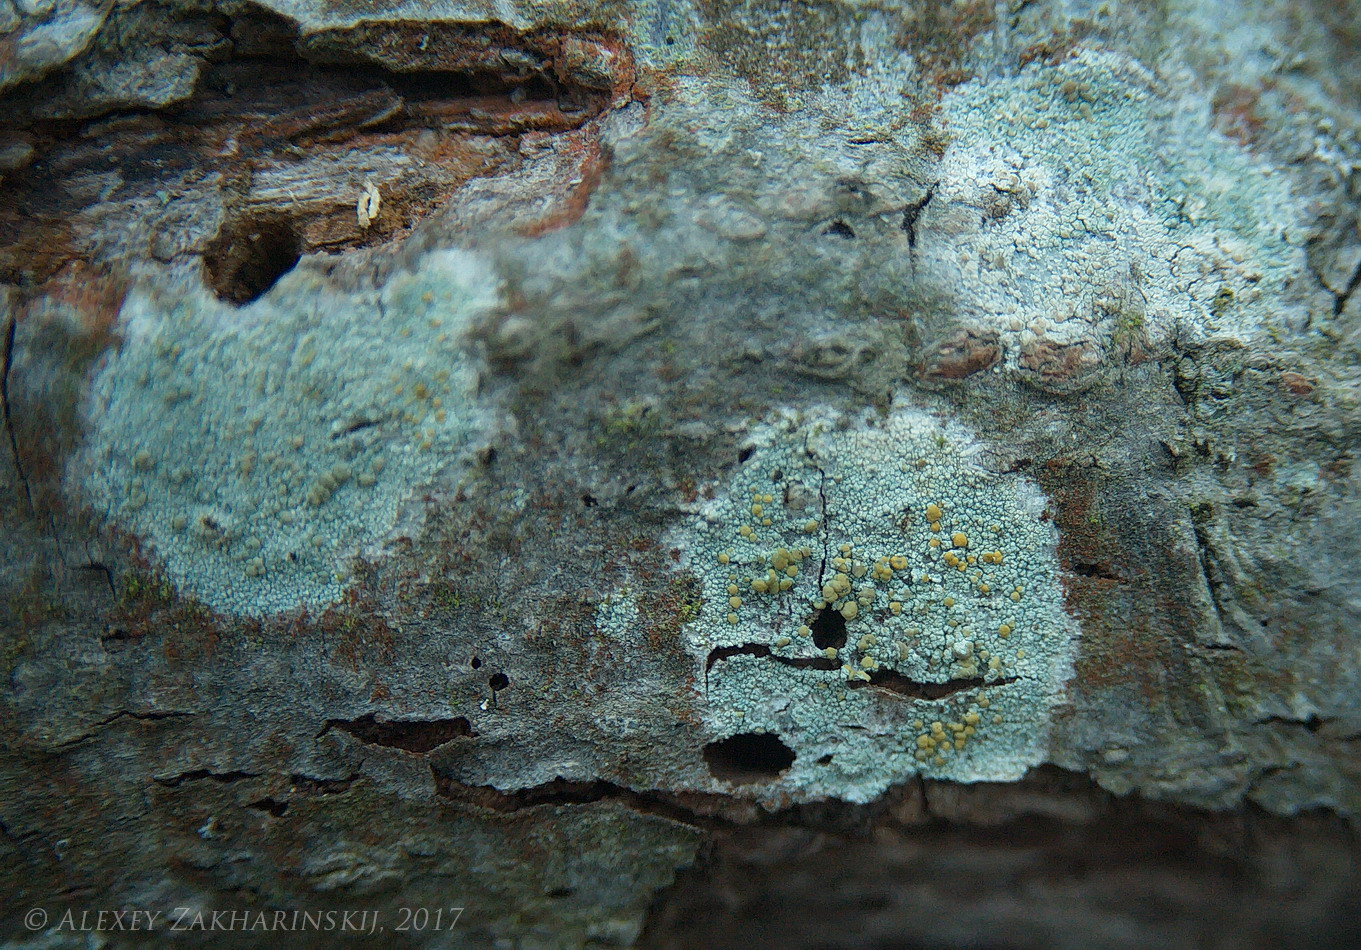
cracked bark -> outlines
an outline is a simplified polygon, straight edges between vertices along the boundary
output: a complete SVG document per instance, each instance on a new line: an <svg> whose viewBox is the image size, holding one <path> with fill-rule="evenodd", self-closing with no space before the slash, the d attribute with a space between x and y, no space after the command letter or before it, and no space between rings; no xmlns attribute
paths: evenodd
<svg viewBox="0 0 1361 950"><path fill-rule="evenodd" d="M14 354L14 346L17 328L17 317L11 315L6 323L4 334L3 355L3 362L0 366L0 408L3 412L3 417L13 464L16 476L23 487L24 496L30 511L35 511L32 490L25 472L14 425L11 406L9 386Z"/></svg>
<svg viewBox="0 0 1361 950"><path fill-rule="evenodd" d="M3 929L41 902L325 907L466 899L480 909L459 945L627 946L662 947L1221 947L1361 944L1355 643L1357 286L1345 235L1319 222L1355 198L1328 186L1336 111L1354 112L1351 11L1311 2L1286 35L1301 61L1263 77L1251 100L1272 113L1244 153L1324 210L1279 248L1320 245L1298 285L1310 319L1235 337L1233 301L1202 328L1196 313L1167 315L1166 336L1079 395L1062 388L1120 348L1050 337L1079 323L968 311L922 264L963 226L956 188L977 186L999 221L1023 213L995 183L943 180L947 97L1050 71L1078 129L1106 121L1106 104L1069 76L1108 59L1158 79L1144 94L1157 103L1183 70L1208 92L1161 105L1186 116L1220 108L1224 62L1246 73L1224 36L1284 49L1247 9L1231 31L1170 44L1160 5L1072 20L1053 3L868 7L843 21L844 6L705 3L656 19L655 10L612 26L609 12L573 7L555 23L512 3L517 29L442 7L428 19L333 25L321 7L290 23L255 8L224 18L164 4L149 50L193 58L198 87L170 105L102 105L51 115L92 61L80 58L19 83L0 128L0 273L8 292L0 397L14 476L0 505L0 618ZM770 411L832 404L848 414L905 403L982 435L1001 469L1036 481L1058 532L1064 604L1082 628L1075 674L1049 728L1050 761L1016 783L958 785L910 775L871 804L753 802L750 785L714 781L702 678L723 661L833 672L838 661L784 658L759 641L689 655L690 627L704 609L673 532L693 509L721 493L749 426ZM364 554L351 592L334 607L282 617L225 617L166 587L156 543L105 523L62 473L82 435L84 386L121 342L122 268L201 268L244 327L278 275L302 265L371 301L379 331L403 316L380 289L431 248L501 255L496 312L467 344L489 356L474 393L509 417L471 482L417 491L392 541ZM970 690L1021 691L1017 676L921 682L884 668L844 687L896 711ZM1272 265L1237 245L1257 218L1215 232L1220 267L1194 277L1197 288L1239 277L1252 294ZM403 424L405 403L383 412L356 407L317 439L335 451ZM1151 213L1167 201L1183 212L1166 227L1195 229L1224 202L1193 180L1183 193L1130 197ZM880 62L913 61L881 115L852 115ZM1084 187L1081 162L1038 170L1055 215ZM89 54L113 56L112 33L138 40L143 5L120 5ZM828 473L818 464L819 585L830 576ZM1138 276L1065 269L1081 301ZM354 200L370 177L382 191L377 223L362 227ZM666 112L708 85L726 90L701 113ZM1004 282L977 241L968 280ZM600 620L610 606L638 614L623 636ZM1299 153L1299 121L1318 129L1320 156ZM905 255L914 283L880 281ZM1015 159L1010 141L986 142L991 162ZM586 262L567 277L546 277L571 254ZM1017 361L1053 390L1018 384ZM779 789L779 756L759 786Z"/></svg>

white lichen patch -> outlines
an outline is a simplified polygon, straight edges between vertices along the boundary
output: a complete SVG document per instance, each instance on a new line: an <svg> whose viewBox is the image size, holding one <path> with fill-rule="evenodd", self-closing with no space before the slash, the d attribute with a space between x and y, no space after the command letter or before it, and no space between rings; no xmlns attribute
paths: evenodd
<svg viewBox="0 0 1361 950"><path fill-rule="evenodd" d="M469 321L497 302L497 285L478 257L446 250L426 256L414 272L401 273L375 294L334 288L315 273L301 267L255 303L239 309L220 303L198 285L139 290L128 298L120 317L123 346L108 356L94 377L87 412L87 440L72 466L88 500L117 526L139 537L156 554L173 583L217 610L254 615L334 603L345 589L348 560L383 539L396 523L403 502L445 467L457 468L490 424L490 414L473 400L477 372L461 337Z"/></svg>
<svg viewBox="0 0 1361 950"><path fill-rule="evenodd" d="M1076 626L1063 610L1054 526L1046 520L1041 491L1020 476L991 474L972 461L979 449L964 432L913 411L899 409L887 417L851 421L790 416L762 428L727 491L705 506L684 540L690 568L703 579L705 607L700 622L687 627L695 656L706 658L706 725L719 739L742 733L776 733L797 757L775 786L781 792L867 801L916 772L959 781L1014 780L1045 757L1051 717L1071 671Z"/></svg>
<svg viewBox="0 0 1361 950"><path fill-rule="evenodd" d="M1213 128L1207 102L1175 99L1150 72L1125 55L1082 49L1056 66L1031 65L1015 76L978 78L946 95L941 106L951 142L939 170L939 183L919 223L920 272L948 288L962 322L994 328L1002 334L1005 362L1015 369L1026 346L1041 337L1061 345L1088 342L1105 349L1132 338L1165 339L1173 334L1250 336L1284 324L1291 281L1305 272L1302 211L1285 177Z"/></svg>

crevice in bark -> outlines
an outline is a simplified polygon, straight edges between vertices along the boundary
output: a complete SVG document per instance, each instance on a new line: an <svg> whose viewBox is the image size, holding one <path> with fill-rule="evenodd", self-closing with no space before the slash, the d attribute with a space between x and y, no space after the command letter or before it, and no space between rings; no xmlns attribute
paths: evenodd
<svg viewBox="0 0 1361 950"><path fill-rule="evenodd" d="M1073 561L1070 567L1071 572L1080 576L1113 581L1119 581L1123 580L1109 565L1082 561Z"/></svg>
<svg viewBox="0 0 1361 950"><path fill-rule="evenodd" d="M36 511L35 507L31 487L24 469L14 425L10 398L9 383L13 363L14 347L17 329L17 316L11 315L6 323L3 350L3 365L0 369L0 409L3 413L3 417L16 475L23 489L30 512Z"/></svg>
<svg viewBox="0 0 1361 950"><path fill-rule="evenodd" d="M281 800L270 797L266 797L247 804L248 808L266 813L274 817L283 817L289 809L289 803L285 800Z"/></svg>
<svg viewBox="0 0 1361 950"><path fill-rule="evenodd" d="M261 774L242 771L232 771L220 773L214 772L208 769L197 769L167 777L154 777L154 781L163 787L176 788L188 782L209 780L222 784L228 784L251 779L259 778Z"/></svg>
<svg viewBox="0 0 1361 950"><path fill-rule="evenodd" d="M1018 677L1008 677L989 680L982 676L952 679L941 682L919 681L887 668L881 667L868 673L871 679L867 682L859 680L846 684L849 689L872 688L883 690L905 698L929 701L935 701L963 692L997 688L1016 682Z"/></svg>
<svg viewBox="0 0 1361 950"><path fill-rule="evenodd" d="M1361 264L1358 264L1343 290L1335 295L1334 306L1334 315L1339 316L1343 313L1350 299L1361 284Z"/></svg>
<svg viewBox="0 0 1361 950"><path fill-rule="evenodd" d="M1252 721L1254 725L1275 725L1301 728L1312 734L1317 734L1327 724L1333 720L1323 718L1316 714L1312 714L1302 719L1274 715Z"/></svg>
<svg viewBox="0 0 1361 950"><path fill-rule="evenodd" d="M42 283L71 261L104 251L119 257L203 258L208 285L224 300L244 305L267 291L304 254L366 247L403 237L472 178L512 174L525 165L524 137L573 135L578 166L561 170L571 179L543 185L576 209L597 177L587 166L605 160L589 122L634 95L632 58L620 41L600 32L572 30L522 32L501 24L403 20L302 34L296 25L256 6L232 18L166 11L165 17L188 17L195 29L218 37L197 63L192 95L160 107L96 105L77 117L40 117L50 104L80 88L78 64L8 92L0 132L31 142L32 159L0 180L0 279L17 284Z"/></svg>
<svg viewBox="0 0 1361 950"><path fill-rule="evenodd" d="M915 253L918 238L917 231L917 223L935 194L937 183L932 183L927 189L923 197L917 201L908 205L904 212L901 227L907 236L910 253Z"/></svg>
<svg viewBox="0 0 1361 950"><path fill-rule="evenodd" d="M342 794L348 791L361 777L361 773L356 771L342 778L322 778L295 773L290 776L290 784L292 791L306 795L327 795Z"/></svg>
<svg viewBox="0 0 1361 950"><path fill-rule="evenodd" d="M125 719L141 722L153 722L172 719L197 717L198 712L184 711L159 711L135 712L123 710L95 722L84 732L59 744L58 748L64 749L95 737L99 732Z"/></svg>
<svg viewBox="0 0 1361 950"><path fill-rule="evenodd" d="M882 667L869 673L869 682L859 680L846 683L851 689L873 687L907 698L934 701L965 691L1002 686L1016 681L1015 677L988 680L984 677L958 678L940 682L918 681L889 668ZM841 665L839 661L823 657L785 657L774 654L771 648L763 644L744 644L739 646L720 647L710 651L706 661L706 674L718 663L736 656L749 656L770 660L793 668L827 671L839 669Z"/></svg>
<svg viewBox="0 0 1361 950"><path fill-rule="evenodd" d="M358 719L350 720L330 719L317 738L334 728L367 744L397 749L416 754L424 754L458 738L469 738L477 736L468 719L464 717L436 720L394 720L380 721L372 713Z"/></svg>
<svg viewBox="0 0 1361 950"><path fill-rule="evenodd" d="M802 669L813 669L827 671L839 668L839 664L825 657L786 657L775 655L769 646L761 644L743 644L743 645L716 648L710 652L706 661L706 673L717 663L735 656L751 656L761 658L767 658L784 665Z"/></svg>
<svg viewBox="0 0 1361 950"><path fill-rule="evenodd" d="M532 808L595 804L612 801L636 812L652 815L685 824L707 827L732 824L719 814L733 802L725 796L696 793L673 795L658 791L639 792L608 781L572 781L560 779L526 789L504 791L487 786L465 784L440 773L432 765L431 770L436 795L446 800L509 814Z"/></svg>

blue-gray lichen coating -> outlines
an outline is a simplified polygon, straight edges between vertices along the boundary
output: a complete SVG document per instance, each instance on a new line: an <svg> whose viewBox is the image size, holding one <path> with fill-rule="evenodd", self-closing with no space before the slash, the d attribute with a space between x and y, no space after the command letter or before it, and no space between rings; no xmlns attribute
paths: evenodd
<svg viewBox="0 0 1361 950"><path fill-rule="evenodd" d="M378 293L341 290L305 268L289 276L267 296L241 310L218 302L199 287L177 287L137 293L123 306L121 348L109 356L92 386L89 441L75 464L97 508L149 545L177 586L218 610L255 615L333 604L345 590L348 561L385 540L416 489L444 468L460 466L491 421L472 396L477 374L462 335L471 319L495 303L497 290L477 256L444 250L426 256L415 270L397 275Z"/></svg>
<svg viewBox="0 0 1361 950"><path fill-rule="evenodd" d="M792 413L756 432L747 458L724 494L702 507L686 540L690 568L704 578L705 607L700 621L688 627L696 655L711 657L705 684L708 725L719 736L773 731L798 755L781 784L801 797L835 796L865 802L916 772L965 781L1016 779L1046 756L1050 717L1071 672L1076 627L1063 610L1054 531L1040 490L1020 476L991 473L976 463L977 445L961 428L900 407L888 415L852 419Z"/></svg>
<svg viewBox="0 0 1361 950"><path fill-rule="evenodd" d="M1283 330L1293 307L1292 282L1304 268L1303 212L1286 179L1210 125L1209 115L1168 102L1154 73L1125 55L1083 49L1056 66L967 82L941 100L950 139L932 202L921 215L923 269L957 291L960 322L988 325L1000 332L1007 365L1016 367L1038 335L1063 346L1082 342L1106 352L1135 335L1160 343L1176 335L1195 340L1218 333L1244 337Z"/></svg>

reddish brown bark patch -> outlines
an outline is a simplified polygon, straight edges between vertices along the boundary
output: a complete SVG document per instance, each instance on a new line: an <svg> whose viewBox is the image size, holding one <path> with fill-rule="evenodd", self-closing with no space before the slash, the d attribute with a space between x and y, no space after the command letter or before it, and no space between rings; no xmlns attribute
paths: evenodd
<svg viewBox="0 0 1361 950"><path fill-rule="evenodd" d="M968 0L962 3L929 3L907 8L902 14L902 22L896 38L899 45L913 56L922 75L940 90L946 90L969 80L973 73L963 65L972 43L993 28L995 20L995 4L987 0Z"/></svg>
<svg viewBox="0 0 1361 950"><path fill-rule="evenodd" d="M591 198L609 166L609 156L596 138L577 135L567 137L566 147L561 150L561 179L569 183L558 195L558 200L548 213L526 223L521 231L528 236L538 236L567 226L579 220L588 206Z"/></svg>
<svg viewBox="0 0 1361 950"><path fill-rule="evenodd" d="M1316 381L1295 372L1288 371L1282 373L1280 377L1280 383L1285 390L1293 395L1300 396L1306 396L1312 393L1316 386Z"/></svg>
<svg viewBox="0 0 1361 950"><path fill-rule="evenodd" d="M1157 614L1162 605L1151 574L1138 555L1125 547L1103 505L1097 473L1074 458L1057 458L1038 470L1040 483L1054 502L1053 519L1059 533L1059 557L1066 610L1079 621L1083 634L1075 665L1075 682L1086 692L1123 684L1134 684L1151 698L1157 693L1161 671L1174 661L1166 638L1152 634L1167 622Z"/></svg>
<svg viewBox="0 0 1361 950"><path fill-rule="evenodd" d="M953 381L963 379L993 367L1002 358L998 334L993 331L978 329L969 329L961 331L943 343L922 362L918 370L919 377L925 381Z"/></svg>
<svg viewBox="0 0 1361 950"><path fill-rule="evenodd" d="M39 284L74 260L203 259L208 282L222 299L244 304L266 290L304 254L348 250L399 241L476 177L506 177L497 197L523 230L548 230L579 217L606 166L598 140L599 116L632 99L636 73L630 51L614 37L586 32L518 32L501 24L373 23L299 37L293 24L255 12L222 25L225 59L204 64L191 99L154 112L80 120L0 120L0 140L21 136L34 149L27 165L0 180L0 281ZM41 100L41 84L23 92ZM361 215L365 195L377 196Z"/></svg>
<svg viewBox="0 0 1361 950"><path fill-rule="evenodd" d="M1055 66L1067 59L1083 41L1099 33L1095 23L1079 18L1071 21L1066 28L1054 32L1048 36L1024 48L1019 55L1019 65L1025 66L1038 61L1050 66Z"/></svg>
<svg viewBox="0 0 1361 950"><path fill-rule="evenodd" d="M1251 146L1256 142L1265 126L1264 121L1257 112L1262 89L1231 83L1220 88L1213 97L1212 106L1216 126L1221 132L1245 146Z"/></svg>
<svg viewBox="0 0 1361 950"><path fill-rule="evenodd" d="M1025 379L1038 388L1051 392L1064 393L1077 391L1090 385L1101 368L1103 357L1101 349L1088 339L1064 344L1042 336L1022 346L1019 363Z"/></svg>
<svg viewBox="0 0 1361 950"><path fill-rule="evenodd" d="M83 380L93 364L108 347L118 343L113 327L126 290L126 279L122 272L77 260L28 293L13 292L8 302L11 316L0 328L4 336L3 417L8 464L13 464L21 479L25 497L24 514L45 517L65 507L59 481L67 459L81 434L80 407Z"/></svg>

